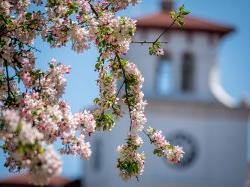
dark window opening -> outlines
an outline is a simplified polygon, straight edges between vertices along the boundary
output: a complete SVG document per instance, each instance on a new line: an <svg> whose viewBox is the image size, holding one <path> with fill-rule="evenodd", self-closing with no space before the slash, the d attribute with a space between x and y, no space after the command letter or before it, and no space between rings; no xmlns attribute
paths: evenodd
<svg viewBox="0 0 250 187"><path fill-rule="evenodd" d="M182 72L181 71L182 75L181 86L182 91L186 92L191 91L194 89L194 58L192 54L187 53L183 55Z"/></svg>

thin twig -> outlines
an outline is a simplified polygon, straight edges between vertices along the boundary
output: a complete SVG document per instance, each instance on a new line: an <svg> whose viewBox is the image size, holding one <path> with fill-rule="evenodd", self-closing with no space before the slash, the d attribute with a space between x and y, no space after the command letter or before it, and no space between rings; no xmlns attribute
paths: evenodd
<svg viewBox="0 0 250 187"><path fill-rule="evenodd" d="M111 4L110 2L104 9L105 10L107 10Z"/></svg>
<svg viewBox="0 0 250 187"><path fill-rule="evenodd" d="M171 24L164 30L163 31L154 41L133 41L130 43L138 44L142 44L140 45L147 44L155 44L157 41L158 43L158 41L161 37L169 31L175 23L178 18L177 16L177 18L173 20ZM169 43L165 41L166 42L159 42L160 43Z"/></svg>
<svg viewBox="0 0 250 187"><path fill-rule="evenodd" d="M96 16L98 19L99 17L99 16L93 5L90 3L90 0L89 3L91 9Z"/></svg>
<svg viewBox="0 0 250 187"><path fill-rule="evenodd" d="M142 44L140 45L147 44L152 44L156 42L154 41L133 41L130 43L137 44ZM169 42L165 41L163 42L158 42L161 43L167 44Z"/></svg>
<svg viewBox="0 0 250 187"><path fill-rule="evenodd" d="M120 92L124 85L125 81L124 80L118 91L115 98L117 98Z"/></svg>
<svg viewBox="0 0 250 187"><path fill-rule="evenodd" d="M114 106L119 94L125 83L125 82L124 80L118 91L116 94L114 101L113 105L112 103L112 107L114 111L115 112L116 112L116 108L115 110Z"/></svg>
<svg viewBox="0 0 250 187"><path fill-rule="evenodd" d="M12 97L9 95L13 95L13 94L11 90L10 82L8 81L10 81L9 74L8 66L6 62L4 64L6 72L7 79L6 77L7 82L7 86L8 98Z"/></svg>
<svg viewBox="0 0 250 187"><path fill-rule="evenodd" d="M37 52L41 53L41 50L38 49L28 44L23 44L25 45L31 49L35 50ZM20 42L20 41L19 40L19 42Z"/></svg>
<svg viewBox="0 0 250 187"><path fill-rule="evenodd" d="M170 30L175 23L176 21L176 19L174 19L170 25L158 36L154 42L155 43L165 34Z"/></svg>
<svg viewBox="0 0 250 187"><path fill-rule="evenodd" d="M150 137L145 130L141 131L149 138L151 145L153 142L153 141Z"/></svg>
<svg viewBox="0 0 250 187"><path fill-rule="evenodd" d="M40 52L41 54L41 50L38 49L28 44L24 43L20 41L16 38L11 37L9 36L5 36L9 38L10 38L10 39L20 43L21 44L26 46L30 48L29 51L31 49L37 51L35 52Z"/></svg>

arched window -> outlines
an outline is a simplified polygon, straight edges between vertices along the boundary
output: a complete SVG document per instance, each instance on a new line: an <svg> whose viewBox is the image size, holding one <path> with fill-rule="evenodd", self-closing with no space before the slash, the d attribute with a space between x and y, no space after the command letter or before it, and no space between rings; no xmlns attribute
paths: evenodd
<svg viewBox="0 0 250 187"><path fill-rule="evenodd" d="M185 53L183 56L182 68L181 73L182 77L181 82L181 88L183 92L185 92L192 91L194 88L194 68L195 70L194 63L194 57L193 55L189 53Z"/></svg>
<svg viewBox="0 0 250 187"><path fill-rule="evenodd" d="M160 61L157 70L157 88L157 93L161 95L165 95L170 93L172 89L172 64L171 60L170 55L167 54L160 58Z"/></svg>

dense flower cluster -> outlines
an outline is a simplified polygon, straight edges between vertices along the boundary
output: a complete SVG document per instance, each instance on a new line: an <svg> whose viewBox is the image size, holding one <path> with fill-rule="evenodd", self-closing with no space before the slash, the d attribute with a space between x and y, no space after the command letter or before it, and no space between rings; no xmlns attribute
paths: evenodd
<svg viewBox="0 0 250 187"><path fill-rule="evenodd" d="M126 73L125 74L126 79L129 83L127 87L127 93L130 97L126 97L125 102L129 105L131 117L131 134L135 134L143 130L145 124L147 120L146 119L144 111L146 103L147 102L143 100L144 95L141 89L142 89L142 83L144 82L144 78L142 76L140 72L137 68L135 64L131 63L127 63L124 68Z"/></svg>
<svg viewBox="0 0 250 187"><path fill-rule="evenodd" d="M142 153L138 153L137 151L141 146L143 142L141 138L137 135L129 135L126 144L119 146L118 146L117 150L119 154L119 156L117 166L120 170L120 176L121 176L123 180L127 181L128 180L132 177L137 177L143 174L144 168L144 154Z"/></svg>
<svg viewBox="0 0 250 187"><path fill-rule="evenodd" d="M49 179L53 176L59 175L61 172L62 168L62 164L59 157L52 147L53 146L49 146L46 151L42 154L39 154L37 157L37 161L32 163L31 167L29 171L31 178L31 182L36 185L43 185L49 182Z"/></svg>
<svg viewBox="0 0 250 187"><path fill-rule="evenodd" d="M125 89L126 95L124 98L124 102L128 107L131 119L130 130L126 145L122 145L118 147L119 154L117 167L120 169L120 174L123 179L127 180L134 176L137 177L143 174L144 168L144 154L137 151L141 146L143 142L141 138L139 137L138 133L142 131L147 120L146 119L144 111L146 103L143 99L144 94L141 91L144 80L140 72L137 68L135 64L127 62L123 66L124 78L127 83ZM119 59L121 64L122 61Z"/></svg>
<svg viewBox="0 0 250 187"><path fill-rule="evenodd" d="M90 145L87 139L97 130L111 130L116 120L122 116L122 104L128 107L131 122L127 142L118 148L119 156L117 166L120 170L121 177L126 180L134 176L139 176L143 173L144 165L144 154L139 152L142 142L139 134L144 128L146 121L144 110L146 103L143 98L142 85L144 80L136 65L121 57L127 53L131 42L136 30L136 21L130 18L116 16L117 12L131 5L137 4L141 0L102 0L98 1L92 0L20 0L1 0L0 6L0 137L3 143L2 147L7 156L5 165L11 171L25 170L29 172L33 183L40 185L48 183L50 178L60 173L62 164L58 155L51 145L56 141L61 141L62 146L59 150L61 154L69 154L78 155L84 159L89 159L91 152ZM97 82L99 89L99 97L94 100L96 106L93 111L85 111L73 114L67 102L62 99L66 84L65 75L70 73L70 67L59 63L53 58L49 63L49 67L47 71L36 68L36 59L33 52L38 51L32 43L39 36L52 47L61 47L70 43L73 50L81 54L93 44L97 47L99 54L95 68L99 76ZM179 162L183 154L182 149L178 147L171 147L169 144L164 152L169 160L174 163ZM162 55L163 51L157 40L150 49L150 54ZM180 22L179 14L175 13L171 16ZM180 11L183 18L185 12L183 7ZM154 134L149 134L149 138L155 138ZM163 149L163 145L157 149Z"/></svg>
<svg viewBox="0 0 250 187"><path fill-rule="evenodd" d="M99 86L100 93L100 97L95 99L95 102L98 106L94 113L96 120L98 129L109 130L111 130L114 125L114 118L112 114L112 113L116 115L117 117L120 113L119 108L119 105L117 105L118 98L116 96L116 84L117 78L113 75L115 74L107 70L109 69L104 69L99 73L100 77L97 82L98 82ZM118 108L115 108L116 105Z"/></svg>
<svg viewBox="0 0 250 187"><path fill-rule="evenodd" d="M59 138L64 146L59 150L63 154L79 154L83 159L87 159L91 156L90 144L84 140L95 131L96 123L93 115L88 111L72 114L69 105L61 99L66 84L66 80L63 75L70 72L70 67L57 63L55 59L51 59L49 70L45 73L32 67L34 65L24 58L22 71L30 72L31 85L25 85L27 91L21 95L21 92L15 91L10 87L9 91L8 85L5 94L8 102L10 95L14 96L15 100L9 100L14 103L2 107L2 112L0 128L0 136L4 141L3 149L8 155L5 165L12 171L24 169L28 169L32 178L34 183L41 185L47 183L51 177L60 173L62 165L60 159L52 147L46 148L46 144L51 144ZM21 75L20 78L25 83ZM8 84L7 80L4 84Z"/></svg>
<svg viewBox="0 0 250 187"><path fill-rule="evenodd" d="M174 164L179 163L180 163L181 159L183 158L184 152L181 147L177 146L174 146L169 143L162 134L162 132L160 131L158 131L150 127L147 130L147 135L149 136L151 143L155 145L156 147L154 150L154 154L155 154L160 157L166 157L169 162Z"/></svg>
<svg viewBox="0 0 250 187"><path fill-rule="evenodd" d="M137 23L133 20L129 18L125 17L115 17L115 15L109 12L105 13L99 18L100 24L97 28L96 37L96 42L98 46L102 52L102 57L108 59L106 58L110 58L112 54L116 53L121 54L125 54L128 52L129 46L132 40L132 36L134 35L136 28L135 23Z"/></svg>
<svg viewBox="0 0 250 187"><path fill-rule="evenodd" d="M2 113L1 120L1 132L0 136L5 142L3 146L3 151L9 155L6 159L5 166L8 166L11 171L17 171L21 169L28 169L31 176L32 181L37 184L43 184L47 182L49 178L60 173L61 172L62 164L58 156L51 147L45 147L43 140L43 134L39 132L37 128L32 127L31 123L24 120L16 111L12 110L6 110Z"/></svg>
<svg viewBox="0 0 250 187"><path fill-rule="evenodd" d="M158 41L154 42L149 48L149 53L150 55L163 56L164 55L164 51L162 47L161 49L161 43Z"/></svg>
<svg viewBox="0 0 250 187"><path fill-rule="evenodd" d="M114 9L118 10L120 9L124 9L130 4L134 5L140 2L140 0L108 0L112 5L114 8Z"/></svg>

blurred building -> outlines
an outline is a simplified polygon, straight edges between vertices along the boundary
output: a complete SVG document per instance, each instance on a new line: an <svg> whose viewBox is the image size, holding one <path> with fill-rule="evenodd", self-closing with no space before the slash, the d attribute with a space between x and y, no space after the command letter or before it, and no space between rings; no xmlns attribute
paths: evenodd
<svg viewBox="0 0 250 187"><path fill-rule="evenodd" d="M246 104L237 104L224 90L220 85L218 71L218 48L222 40L234 30L232 27L212 22L199 18L187 16L183 27L173 26L167 34L162 37L160 41L169 41L164 45L165 57L148 56L148 45L132 44L128 58L133 62L137 63L145 78L144 91L148 104L146 111L149 125L162 130L172 143L183 146L186 153L181 164L177 166L170 165L164 160L152 155L153 147L149 142L145 141L144 149L146 158L145 172L138 183L135 179L125 183L119 178L116 163L117 154L116 147L124 142L128 131L129 121L128 116L122 119L116 126L112 132L95 136L92 143L94 151L90 162L86 163L84 171L85 175L86 187L167 187L243 187L246 181L247 161L247 126L249 110ZM154 14L139 18L137 24L137 33L133 41L154 41L164 29L168 27L172 21L169 16L169 12L173 7L173 2L169 0L164 0L161 6L162 10Z"/></svg>

